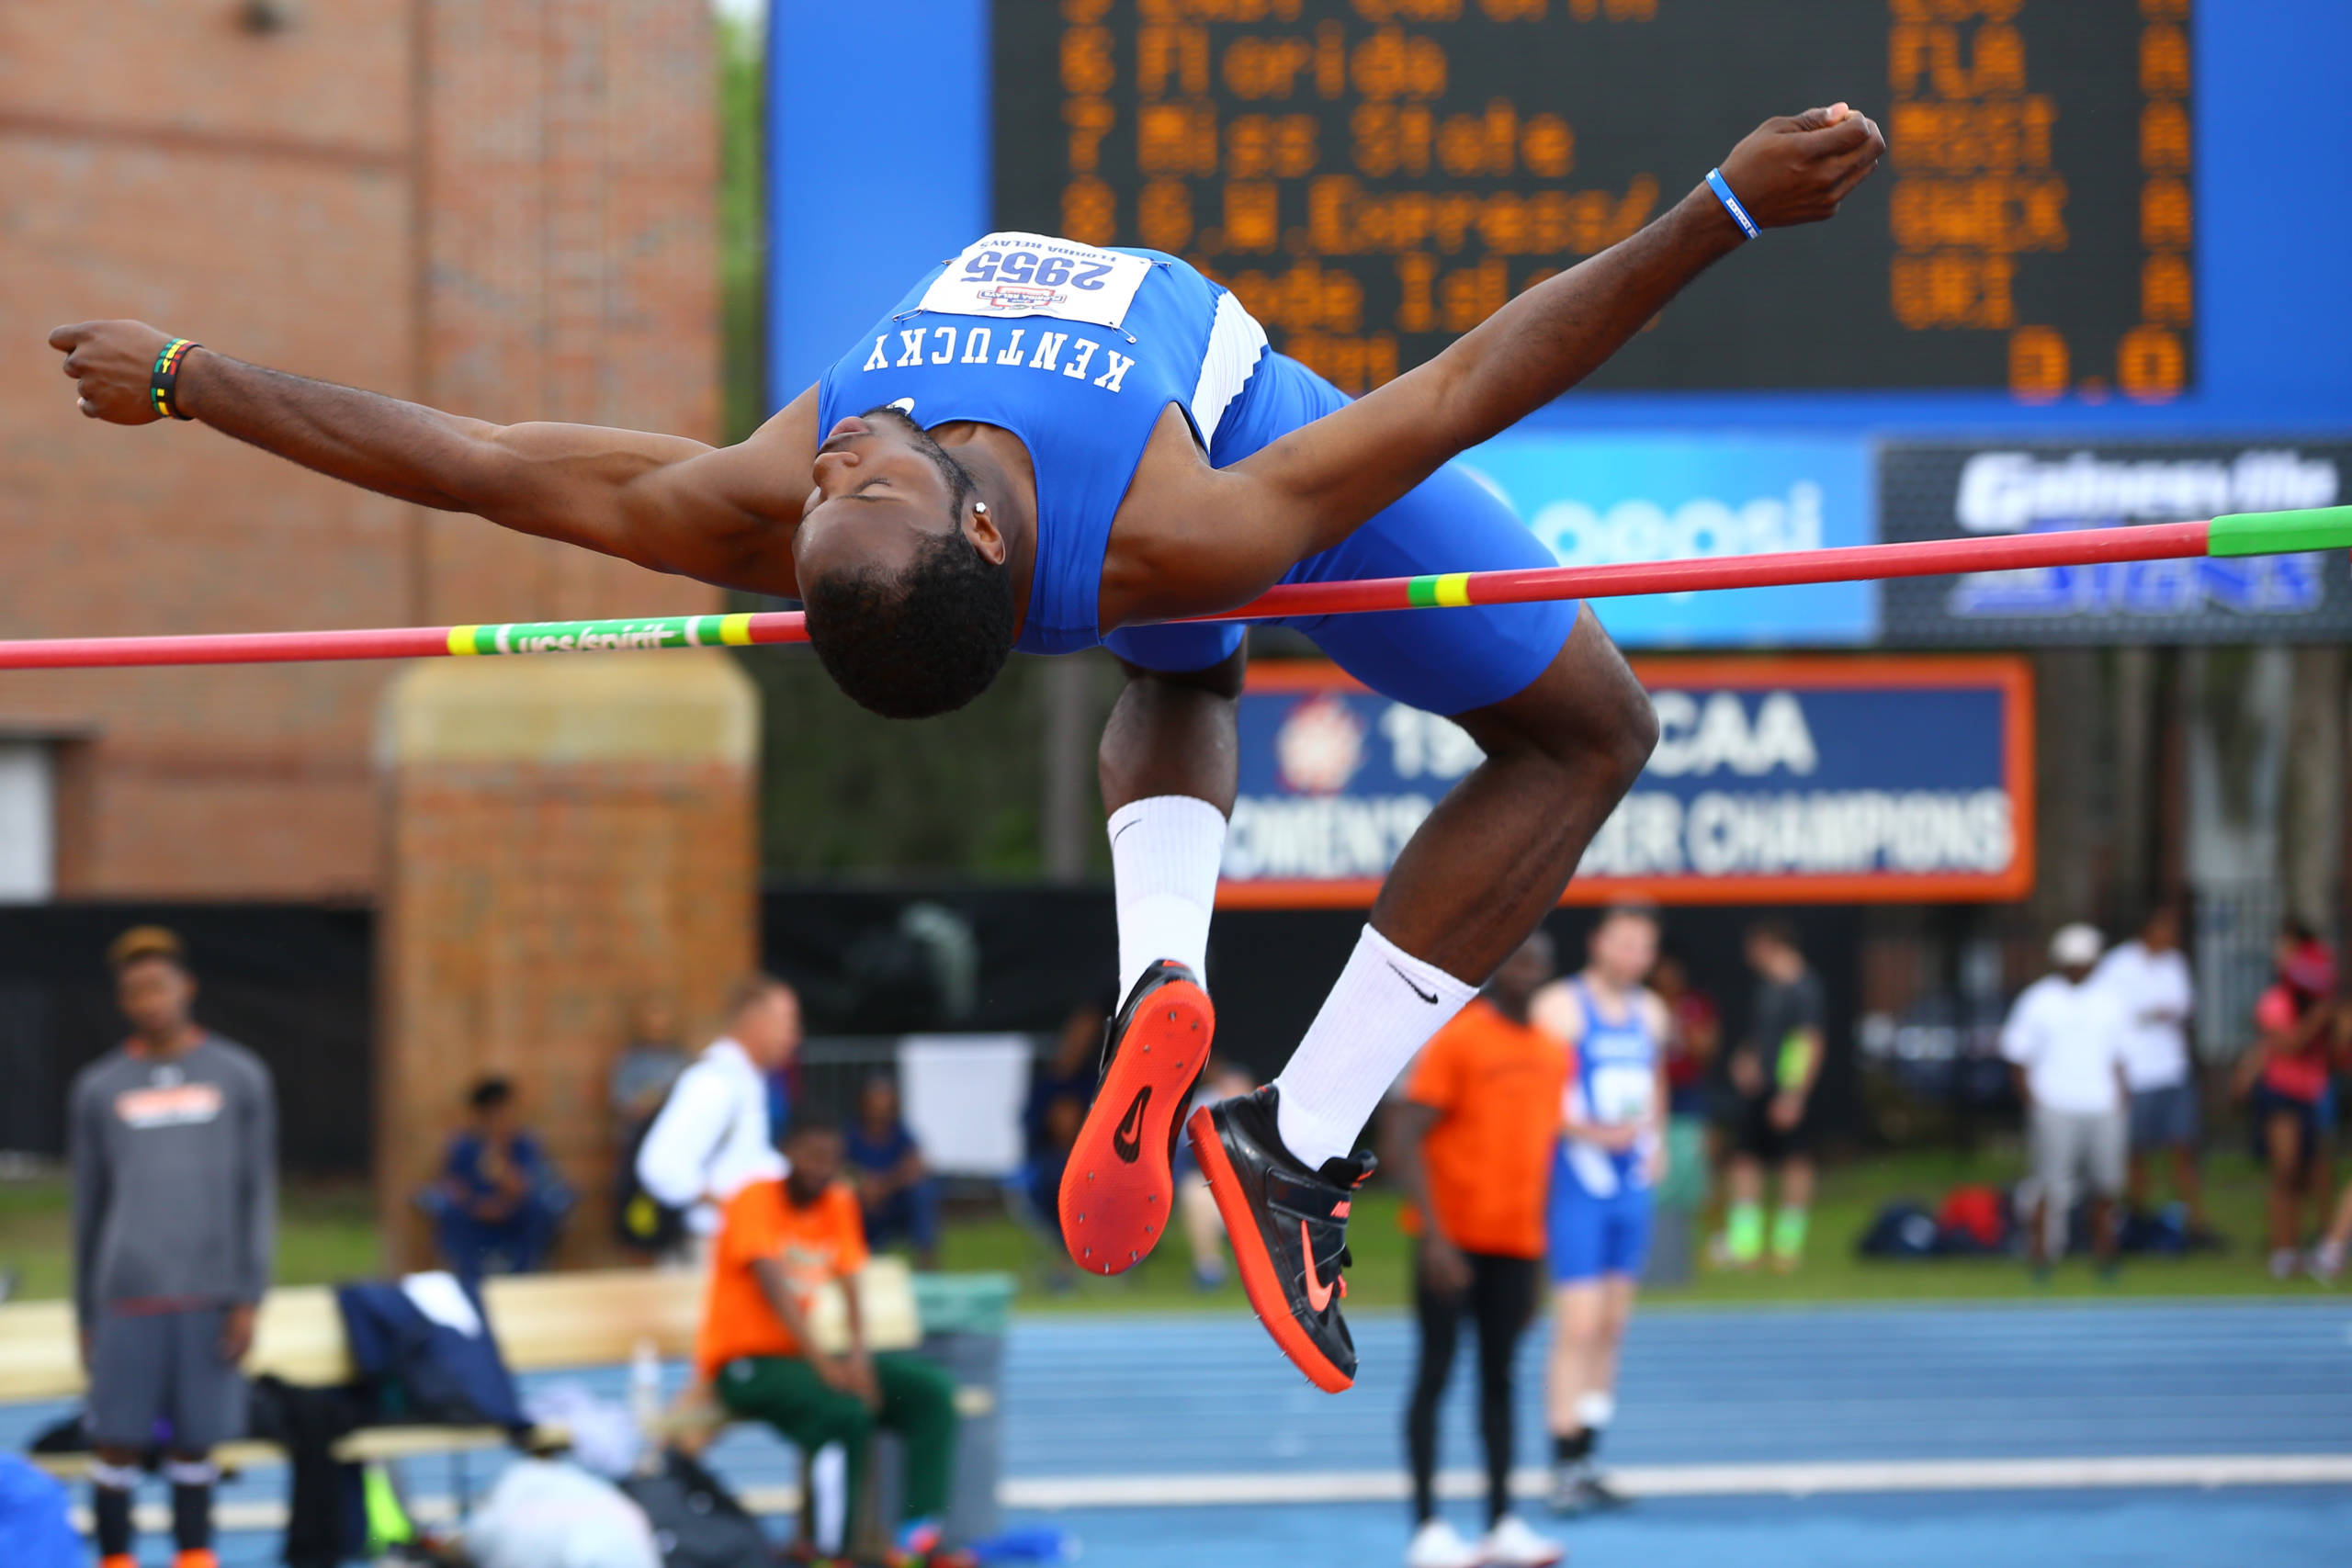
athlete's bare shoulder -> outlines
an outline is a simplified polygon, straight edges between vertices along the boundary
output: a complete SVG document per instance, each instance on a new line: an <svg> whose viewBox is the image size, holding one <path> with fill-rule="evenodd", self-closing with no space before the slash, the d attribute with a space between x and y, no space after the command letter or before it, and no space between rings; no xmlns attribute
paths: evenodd
<svg viewBox="0 0 2352 1568"><path fill-rule="evenodd" d="M810 489L819 433L817 390L811 387L742 442L649 470L637 482L643 490L633 508L648 543L665 569L728 587L783 596L797 596L791 546Z"/></svg>

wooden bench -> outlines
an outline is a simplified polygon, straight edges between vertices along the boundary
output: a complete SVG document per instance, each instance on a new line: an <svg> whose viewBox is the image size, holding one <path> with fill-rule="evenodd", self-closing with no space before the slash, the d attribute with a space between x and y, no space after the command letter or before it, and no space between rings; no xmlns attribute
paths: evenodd
<svg viewBox="0 0 2352 1568"><path fill-rule="evenodd" d="M484 1284L484 1306L507 1363L517 1373L624 1364L648 1341L664 1359L690 1358L701 1318L704 1285L698 1274L649 1270L613 1270L494 1278ZM356 1377L333 1292L321 1286L273 1290L264 1303L246 1371L311 1386L340 1384ZM0 1303L0 1403L73 1398L85 1388L70 1302ZM501 1427L402 1425L363 1428L339 1441L334 1454L346 1461L389 1460L505 1447L514 1439ZM860 1303L867 1346L876 1350L912 1348L922 1337L911 1279L903 1259L877 1256L860 1276ZM843 1294L837 1287L820 1296L811 1321L820 1348L839 1351L848 1341ZM283 1460L276 1445L248 1440L224 1444L213 1456L224 1469L245 1469ZM62 1479L76 1479L87 1470L87 1454L31 1456L33 1462ZM523 1446L542 1451L562 1447L569 1438L560 1428L542 1427L526 1436ZM963 1390L957 1403L967 1416L986 1412L987 1390Z"/></svg>

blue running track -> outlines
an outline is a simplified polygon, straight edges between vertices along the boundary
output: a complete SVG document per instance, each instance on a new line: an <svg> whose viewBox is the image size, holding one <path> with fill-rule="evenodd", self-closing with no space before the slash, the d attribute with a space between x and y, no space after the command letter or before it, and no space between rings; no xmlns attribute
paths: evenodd
<svg viewBox="0 0 2352 1568"><path fill-rule="evenodd" d="M1605 1568L1820 1568L2265 1564L2265 1568L2352 1562L2352 1304L2313 1303L1657 1310L1636 1318L1604 1458L1646 1495L1627 1512L1559 1526L1579 1563ZM1309 1389L1247 1316L1033 1317L1015 1325L1005 1370L1005 1475L1013 1522L1057 1522L1084 1540L1086 1562L1119 1568L1346 1568L1398 1562L1405 1534L1399 1423L1412 1355L1412 1327L1401 1315L1367 1314L1354 1324L1364 1365L1358 1389L1336 1399ZM716 1468L742 1488L775 1485L796 1472L789 1451L762 1432L736 1431L713 1452ZM1455 1472L1477 1462L1465 1353L1442 1424L1442 1462ZM1542 1460L1538 1334L1530 1336L1521 1371L1520 1462ZM227 1568L275 1562L275 1536L252 1530L223 1542ZM15 1448L58 1407L0 1407L0 1442ZM2209 1458L2231 1461L2243 1485L2183 1486L2174 1472ZM226 1489L224 1501L282 1497L283 1472L264 1472ZM451 1466L424 1460L408 1472L413 1493L446 1493ZM617 1397L623 1374L602 1369L580 1380ZM2083 1461L2110 1461L2102 1484L2081 1480ZM479 1489L497 1462L475 1455L469 1479ZM1469 1501L1447 1505L1466 1533L1477 1521ZM2288 1473L2331 1477L2319 1484L2262 1484ZM1453 1473L1448 1491L1467 1495L1469 1476ZM1904 1477L1935 1468L1929 1491Z"/></svg>

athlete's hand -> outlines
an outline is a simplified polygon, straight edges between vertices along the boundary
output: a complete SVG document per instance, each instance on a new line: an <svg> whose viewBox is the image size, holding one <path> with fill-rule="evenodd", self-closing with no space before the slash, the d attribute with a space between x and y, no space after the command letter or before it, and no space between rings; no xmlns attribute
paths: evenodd
<svg viewBox="0 0 2352 1568"><path fill-rule="evenodd" d="M219 1348L222 1360L232 1366L243 1362L252 1347L254 1335L256 1310L253 1304L240 1304L230 1307L224 1315L222 1332Z"/></svg>
<svg viewBox="0 0 2352 1568"><path fill-rule="evenodd" d="M1767 121L1746 138L1722 161L1721 171L1728 186L1758 226L1768 229L1822 220L1834 216L1843 199L1870 174L1887 152L1883 135L1868 117L1842 103Z"/></svg>
<svg viewBox="0 0 2352 1568"><path fill-rule="evenodd" d="M1743 1049L1735 1053L1729 1064L1729 1073L1734 1089L1743 1096L1755 1096L1763 1088L1763 1077L1760 1064L1754 1051Z"/></svg>
<svg viewBox="0 0 2352 1568"><path fill-rule="evenodd" d="M1472 1280L1472 1271L1466 1258L1451 1241L1432 1232L1424 1237L1419 1251L1419 1265L1422 1275L1433 1294L1447 1297L1459 1295L1468 1289Z"/></svg>
<svg viewBox="0 0 2352 1568"><path fill-rule="evenodd" d="M62 369L76 382L79 411L87 417L124 425L141 425L160 420L150 391L153 365L171 336L139 321L113 320L59 326L49 334L49 344L65 355Z"/></svg>
<svg viewBox="0 0 2352 1568"><path fill-rule="evenodd" d="M1802 1095L1790 1091L1783 1091L1774 1096L1769 1107L1769 1118L1771 1125L1776 1131L1786 1132L1796 1127L1802 1120L1804 1110L1804 1100Z"/></svg>
<svg viewBox="0 0 2352 1568"><path fill-rule="evenodd" d="M846 1390L859 1398L872 1410L879 1412L883 1402L875 1366L869 1354L860 1348L842 1358L846 1365L848 1385Z"/></svg>

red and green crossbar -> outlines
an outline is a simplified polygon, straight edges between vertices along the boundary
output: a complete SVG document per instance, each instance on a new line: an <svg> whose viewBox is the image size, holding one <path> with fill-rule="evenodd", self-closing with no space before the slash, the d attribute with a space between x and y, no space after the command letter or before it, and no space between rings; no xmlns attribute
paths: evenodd
<svg viewBox="0 0 2352 1568"><path fill-rule="evenodd" d="M2225 516L2196 522L1895 543L1758 555L1589 567L1562 567L1280 586L1238 609L1193 618L1206 621L1252 620L1841 581L2202 557L2230 558L2352 547L2352 505ZM806 642L801 614L779 612L426 627L0 640L0 669L95 668L614 651Z"/></svg>

